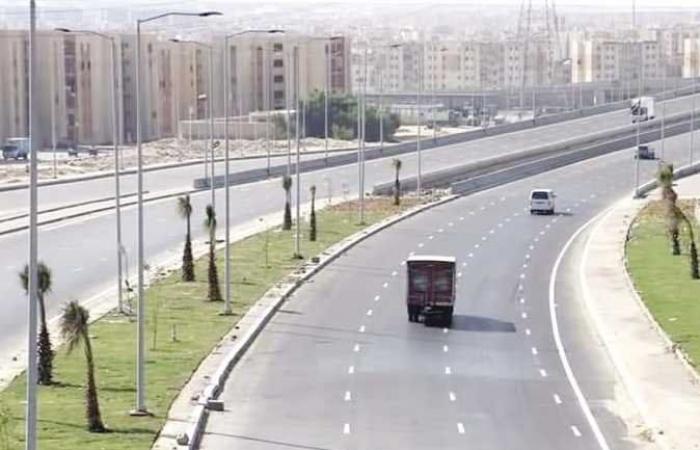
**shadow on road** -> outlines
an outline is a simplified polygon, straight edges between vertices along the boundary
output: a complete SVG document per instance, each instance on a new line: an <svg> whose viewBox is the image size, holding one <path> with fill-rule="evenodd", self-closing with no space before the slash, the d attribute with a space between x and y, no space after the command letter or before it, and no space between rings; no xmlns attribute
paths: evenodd
<svg viewBox="0 0 700 450"><path fill-rule="evenodd" d="M454 315L451 329L460 331L483 332L510 333L516 332L516 328L513 323L484 317L461 315Z"/></svg>
<svg viewBox="0 0 700 450"><path fill-rule="evenodd" d="M328 448L313 446L273 440L233 434L214 432L206 432L207 435L224 437L225 438L231 438L235 440L240 440L251 441L263 444L265 444L267 448L288 448L312 450L332 450Z"/></svg>

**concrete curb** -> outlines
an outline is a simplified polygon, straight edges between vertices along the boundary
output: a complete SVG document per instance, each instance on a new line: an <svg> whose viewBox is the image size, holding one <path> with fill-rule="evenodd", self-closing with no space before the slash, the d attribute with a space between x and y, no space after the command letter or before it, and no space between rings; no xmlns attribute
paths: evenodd
<svg viewBox="0 0 700 450"><path fill-rule="evenodd" d="M283 286L276 286L267 291L256 304L251 307L241 321L245 320L251 313L256 314L253 324L226 355L224 359L211 377L210 382L203 391L194 409L191 413L186 433L188 443L179 447L194 450L198 448L205 427L208 414L207 406L217 399L229 375L237 363L276 313L281 305L302 285L326 266L351 248L368 238L397 223L429 209L436 207L459 198L458 196L449 195L436 201L420 205L397 215L390 217L368 227L342 240L324 251L318 263L306 263L297 271L286 278ZM256 310L257 304L274 296L262 312Z"/></svg>

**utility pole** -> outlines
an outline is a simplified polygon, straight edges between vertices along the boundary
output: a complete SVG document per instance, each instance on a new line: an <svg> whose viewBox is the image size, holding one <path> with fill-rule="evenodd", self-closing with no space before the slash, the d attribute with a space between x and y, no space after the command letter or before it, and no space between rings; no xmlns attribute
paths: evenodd
<svg viewBox="0 0 700 450"><path fill-rule="evenodd" d="M362 86L361 118L361 179L360 177L361 184L360 188L361 200L361 211L360 224L365 225L365 210L364 206L365 188L365 179L366 171L365 160L366 138L366 108L367 94L368 72L368 46L365 46L364 51L363 79Z"/></svg>
<svg viewBox="0 0 700 450"><path fill-rule="evenodd" d="M417 188L416 192L418 197L420 197L422 190L422 172L421 149L421 96L424 67L424 42L421 36L417 68L418 68L417 81L416 113L417 121L416 151L417 155Z"/></svg>
<svg viewBox="0 0 700 450"><path fill-rule="evenodd" d="M30 178L29 195L30 199L29 218L29 237L28 304L27 362L26 385L25 450L36 450L37 446L37 373L37 316L38 294L38 181L37 164L37 133L35 117L36 113L35 103L37 98L36 55L36 7L35 0L30 0L29 65L29 118Z"/></svg>
<svg viewBox="0 0 700 450"><path fill-rule="evenodd" d="M52 55L52 66L50 79L51 101L51 137L52 143L53 165L53 178L57 179L57 161L56 130L56 95L55 80L57 69L56 47L55 42L51 41Z"/></svg>
<svg viewBox="0 0 700 450"><path fill-rule="evenodd" d="M300 124L299 105L300 99L298 94L296 97L297 104L296 125L296 206L295 249L295 258L302 259L301 248L301 233L300 200L301 195L300 184L300 151L301 141ZM295 46L293 51L295 79L295 91L299 93L299 75L298 46Z"/></svg>

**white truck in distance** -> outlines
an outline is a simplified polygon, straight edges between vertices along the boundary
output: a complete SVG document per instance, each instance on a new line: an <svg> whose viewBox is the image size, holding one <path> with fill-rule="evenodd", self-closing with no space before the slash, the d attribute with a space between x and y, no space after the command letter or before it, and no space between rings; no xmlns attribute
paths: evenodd
<svg viewBox="0 0 700 450"><path fill-rule="evenodd" d="M632 123L640 122L654 119L655 115L654 108L654 97L638 97L631 100L631 104L630 108L632 115Z"/></svg>

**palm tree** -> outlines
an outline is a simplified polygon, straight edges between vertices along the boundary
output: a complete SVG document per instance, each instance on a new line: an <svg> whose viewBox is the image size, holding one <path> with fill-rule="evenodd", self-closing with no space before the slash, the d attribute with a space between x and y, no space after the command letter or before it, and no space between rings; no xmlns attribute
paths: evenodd
<svg viewBox="0 0 700 450"><path fill-rule="evenodd" d="M217 224L215 211L212 205L207 205L206 210L206 216L205 225L209 231L209 255L208 278L209 289L208 290L208 299L211 301L223 301L218 279L218 273L216 265L216 256L215 252L216 236L216 228Z"/></svg>
<svg viewBox="0 0 700 450"><path fill-rule="evenodd" d="M291 196L292 178L289 174L282 177L282 185L285 192L285 206L284 213L283 230L291 230L292 226L291 203Z"/></svg>
<svg viewBox="0 0 700 450"><path fill-rule="evenodd" d="M37 291L40 315L40 332L38 338L38 383L44 385L50 385L53 380L52 374L54 354L47 325L45 299L45 295L51 291L52 283L52 273L49 267L45 263L40 261L38 264L38 274ZM29 294L29 266L25 265L24 270L19 274L21 284L26 293Z"/></svg>
<svg viewBox="0 0 700 450"><path fill-rule="evenodd" d="M676 203L677 199L677 195L673 188L673 173L674 169L672 164L665 164L661 166L657 175L657 181L662 191L662 200L664 204L666 213L668 231L671 241L673 255L680 255L679 228L679 220L680 216L677 213L677 208Z"/></svg>
<svg viewBox="0 0 700 450"><path fill-rule="evenodd" d="M685 213L679 207L675 207L675 212L679 220L685 224L688 231L688 238L690 242L689 249L690 265L691 279L700 279L700 270L698 260L698 255L694 237L694 231L691 222Z"/></svg>
<svg viewBox="0 0 700 450"><path fill-rule="evenodd" d="M315 204L316 186L312 185L310 188L311 196L311 201L310 224L310 230L309 241L316 241L317 235L317 226L316 219Z"/></svg>
<svg viewBox="0 0 700 450"><path fill-rule="evenodd" d="M87 372L86 401L86 415L88 431L99 433L105 432L106 430L101 418L95 378L95 367L92 348L89 333L89 312L76 301L72 301L66 305L61 318L61 334L67 345L67 352L70 354L74 349L82 344L86 358Z"/></svg>
<svg viewBox="0 0 700 450"><path fill-rule="evenodd" d="M178 198L178 211L181 217L185 219L187 227L185 243L182 260L182 281L189 282L195 281L195 275L192 251L191 234L191 216L193 209L189 194Z"/></svg>
<svg viewBox="0 0 700 450"><path fill-rule="evenodd" d="M400 196L401 192L400 179L400 172L402 165L402 161L397 158L392 159L392 164L395 170L394 194L394 205L400 205Z"/></svg>

